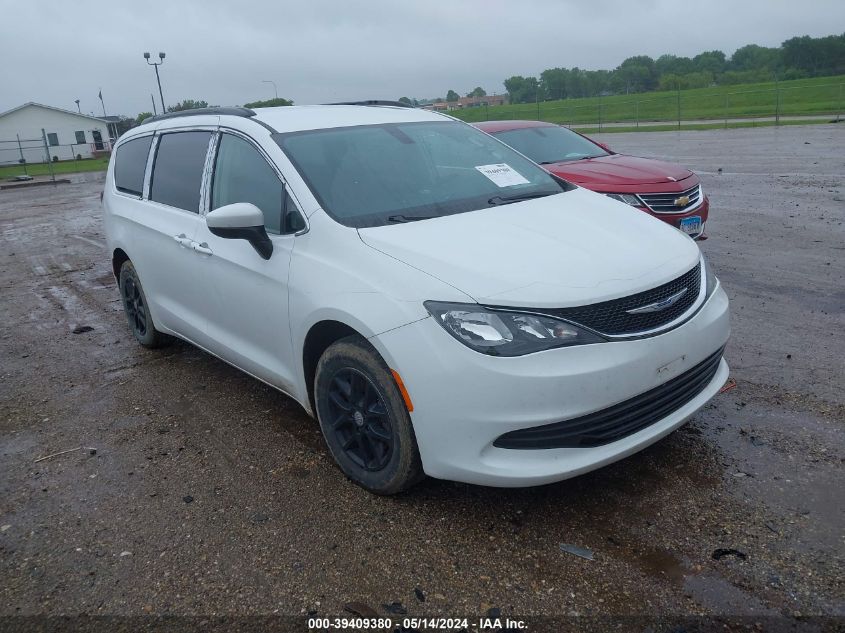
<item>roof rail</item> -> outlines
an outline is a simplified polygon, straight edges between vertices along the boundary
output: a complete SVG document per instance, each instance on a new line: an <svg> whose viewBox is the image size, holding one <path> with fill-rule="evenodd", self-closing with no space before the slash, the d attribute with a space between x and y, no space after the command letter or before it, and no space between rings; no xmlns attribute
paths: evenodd
<svg viewBox="0 0 845 633"><path fill-rule="evenodd" d="M210 115L227 115L245 117L252 117L256 115L255 111L251 109L242 107L206 107L166 113L150 117L144 120L143 123L160 121L175 118L187 116Z"/></svg>
<svg viewBox="0 0 845 633"><path fill-rule="evenodd" d="M394 107L413 108L414 106L400 101L382 100L364 100L360 101L352 101L323 104L326 105L349 105L372 106L387 106Z"/></svg>

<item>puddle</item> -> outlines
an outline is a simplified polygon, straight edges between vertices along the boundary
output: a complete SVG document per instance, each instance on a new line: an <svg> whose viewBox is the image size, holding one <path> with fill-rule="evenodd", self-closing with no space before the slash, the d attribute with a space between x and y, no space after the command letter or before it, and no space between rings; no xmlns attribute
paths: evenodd
<svg viewBox="0 0 845 633"><path fill-rule="evenodd" d="M648 551L637 556L634 562L638 565L643 572L650 576L653 576L663 580L667 580L677 585L682 585L689 571L684 565L679 558L667 551L657 550Z"/></svg>
<svg viewBox="0 0 845 633"><path fill-rule="evenodd" d="M778 615L777 611L766 607L761 601L722 578L707 574L687 576L683 583L684 591L688 593L692 598L697 603L711 612L734 615Z"/></svg>
<svg viewBox="0 0 845 633"><path fill-rule="evenodd" d="M734 397L720 408L719 414L726 418L721 432L708 431L707 435L733 463L725 471L725 478L732 481L725 489L736 497L753 501L771 509L771 515L782 519L786 515L792 522L797 515L806 525L805 530L812 531L813 548L821 546L835 550L841 547L842 526L845 521L845 507L842 503L842 489L841 472L838 465L842 461L841 435L832 422L808 412L797 413L789 410L751 404L732 412ZM808 465L807 454L813 456ZM793 541L792 546L801 546Z"/></svg>

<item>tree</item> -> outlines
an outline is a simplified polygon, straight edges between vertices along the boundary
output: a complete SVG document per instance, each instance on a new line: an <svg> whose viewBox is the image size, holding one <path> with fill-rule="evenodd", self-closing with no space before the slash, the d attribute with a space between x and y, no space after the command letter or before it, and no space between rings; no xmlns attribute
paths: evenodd
<svg viewBox="0 0 845 633"><path fill-rule="evenodd" d="M795 37L785 41L781 46L783 66L787 69L794 69L802 72L807 76L819 76L837 74L845 72L845 34L814 38L807 36Z"/></svg>
<svg viewBox="0 0 845 633"><path fill-rule="evenodd" d="M293 101L282 98L272 98L274 99L261 100L244 104L244 107L249 108L274 107L285 106L289 106L293 105Z"/></svg>
<svg viewBox="0 0 845 633"><path fill-rule="evenodd" d="M656 69L654 60L648 56L642 55L640 56L630 57L623 61L615 71L613 79L618 91L627 93L636 92L643 92L655 89L657 87L659 75Z"/></svg>
<svg viewBox="0 0 845 633"><path fill-rule="evenodd" d="M137 124L140 124L146 119L153 116L153 112L142 112L137 115L136 120Z"/></svg>
<svg viewBox="0 0 845 633"><path fill-rule="evenodd" d="M460 97L455 91L450 89L447 93L446 97L446 101L449 102L455 102L459 101Z"/></svg>
<svg viewBox="0 0 845 633"><path fill-rule="evenodd" d="M685 74L694 71L694 66L692 60L687 57L681 57L670 54L663 54L655 62L655 69L660 76L667 73L679 74Z"/></svg>
<svg viewBox="0 0 845 633"><path fill-rule="evenodd" d="M540 94L539 83L536 77L512 76L504 81L505 87L510 96L511 103L529 103L538 100L542 100Z"/></svg>
<svg viewBox="0 0 845 633"><path fill-rule="evenodd" d="M398 101L407 105L413 105L413 103L411 99L403 96L398 99Z"/></svg>
<svg viewBox="0 0 845 633"><path fill-rule="evenodd" d="M187 99L173 106L168 106L167 111L170 112L176 112L209 107L208 101L200 100Z"/></svg>
<svg viewBox="0 0 845 633"><path fill-rule="evenodd" d="M716 50L703 52L695 56L692 61L696 71L710 72L716 75L722 73L726 68L726 56L722 51Z"/></svg>
<svg viewBox="0 0 845 633"><path fill-rule="evenodd" d="M570 71L564 68L551 68L543 71L540 76L540 84L542 91L552 99L562 99L568 96L567 89L567 78Z"/></svg>
<svg viewBox="0 0 845 633"><path fill-rule="evenodd" d="M774 70L780 65L780 51L776 48L763 47L755 44L748 44L748 45L738 48L731 57L729 64L731 70L738 71L770 70Z"/></svg>
<svg viewBox="0 0 845 633"><path fill-rule="evenodd" d="M478 98L483 97L487 95L486 91L480 87L475 87L471 92L467 94L467 97L474 97Z"/></svg>

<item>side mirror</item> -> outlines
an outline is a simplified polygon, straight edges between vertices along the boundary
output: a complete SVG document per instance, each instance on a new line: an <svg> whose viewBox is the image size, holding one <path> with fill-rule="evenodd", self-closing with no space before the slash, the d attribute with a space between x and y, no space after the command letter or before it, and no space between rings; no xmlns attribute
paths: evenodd
<svg viewBox="0 0 845 633"><path fill-rule="evenodd" d="M208 213L206 217L206 223L211 233L219 237L227 239L246 239L263 259L269 259L273 251L273 244L266 232L264 225L264 216L260 209L251 203L236 203L223 206Z"/></svg>

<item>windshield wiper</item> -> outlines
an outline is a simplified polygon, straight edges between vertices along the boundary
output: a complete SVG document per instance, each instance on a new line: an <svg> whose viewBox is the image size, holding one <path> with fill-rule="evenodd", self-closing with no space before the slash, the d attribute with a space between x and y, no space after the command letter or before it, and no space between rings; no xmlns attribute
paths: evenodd
<svg viewBox="0 0 845 633"><path fill-rule="evenodd" d="M557 160L549 161L544 161L537 164L543 165L554 164L564 162L570 162L584 160L598 157L601 155L587 155L576 158L565 158Z"/></svg>
<svg viewBox="0 0 845 633"><path fill-rule="evenodd" d="M428 219L432 219L440 216L419 216L396 214L398 215L394 215L388 216L387 221L395 223L404 223L408 222L424 220Z"/></svg>
<svg viewBox="0 0 845 633"><path fill-rule="evenodd" d="M509 196L494 196L488 200L488 204L495 205L493 206L519 202L527 200L549 196L558 192L537 192L535 193L531 193L517 194Z"/></svg>

